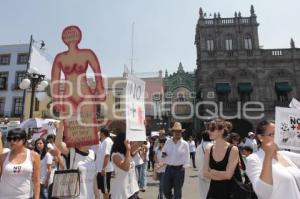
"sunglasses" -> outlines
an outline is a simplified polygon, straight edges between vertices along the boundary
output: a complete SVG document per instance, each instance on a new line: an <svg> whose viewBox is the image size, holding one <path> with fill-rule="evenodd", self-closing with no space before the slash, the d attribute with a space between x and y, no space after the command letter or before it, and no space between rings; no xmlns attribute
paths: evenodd
<svg viewBox="0 0 300 199"><path fill-rule="evenodd" d="M216 128L215 127L211 127L207 129L209 130L207 131L212 132L216 130Z"/></svg>
<svg viewBox="0 0 300 199"><path fill-rule="evenodd" d="M7 137L7 142L11 142L12 141L17 142L15 141L19 141L22 139L19 137Z"/></svg>
<svg viewBox="0 0 300 199"><path fill-rule="evenodd" d="M275 133L264 133L262 136L274 137Z"/></svg>

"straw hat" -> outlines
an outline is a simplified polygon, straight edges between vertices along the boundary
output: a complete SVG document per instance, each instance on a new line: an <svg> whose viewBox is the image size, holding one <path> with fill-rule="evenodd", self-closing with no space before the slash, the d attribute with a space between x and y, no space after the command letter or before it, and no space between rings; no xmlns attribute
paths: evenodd
<svg viewBox="0 0 300 199"><path fill-rule="evenodd" d="M159 134L165 134L165 130L164 129L160 129L159 132Z"/></svg>
<svg viewBox="0 0 300 199"><path fill-rule="evenodd" d="M181 123L177 122L175 122L173 126L170 130L173 131L179 131L184 132L185 130L186 129L182 129L182 127Z"/></svg>

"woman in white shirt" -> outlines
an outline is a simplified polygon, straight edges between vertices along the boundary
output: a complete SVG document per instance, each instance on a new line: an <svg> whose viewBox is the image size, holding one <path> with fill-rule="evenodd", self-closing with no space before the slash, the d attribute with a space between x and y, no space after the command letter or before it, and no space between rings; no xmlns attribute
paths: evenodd
<svg viewBox="0 0 300 199"><path fill-rule="evenodd" d="M80 196L75 198L82 199L94 199L100 197L99 192L97 187L96 174L97 176L96 167L96 160L95 162L96 156L94 151L90 150L88 146L81 147L75 148L68 148L62 140L64 129L62 120L59 124L58 130L55 141L55 145L61 152L65 158L66 162L66 168L77 169L80 171ZM72 160L72 166L70 164Z"/></svg>
<svg viewBox="0 0 300 199"><path fill-rule="evenodd" d="M45 139L41 138L39 138L35 141L34 150L34 151L38 153L40 156L41 163L41 167L40 184L41 184L40 189L40 197L41 199L45 199L48 198L48 191L47 193L48 184L51 172L52 161L53 159L52 155L48 152L47 151L46 143Z"/></svg>
<svg viewBox="0 0 300 199"><path fill-rule="evenodd" d="M279 151L277 146L274 142L274 136L275 126L274 122L270 121L263 121L258 124L256 132L258 144L260 144L260 148L257 152L250 155L247 159L246 168L246 172L252 183L254 190L257 195L259 199L281 199L285 198L292 199L300 199L300 169L299 171L300 163L300 154L298 154L286 151Z"/></svg>
<svg viewBox="0 0 300 199"><path fill-rule="evenodd" d="M139 188L136 177L135 170L135 164L131 156L131 146L128 140L125 140L125 133L119 132L114 141L111 152L111 159L114 166L115 172L115 179L111 183L111 199L133 199L137 198L137 193L138 195Z"/></svg>
<svg viewBox="0 0 300 199"><path fill-rule="evenodd" d="M162 156L162 149L166 141L166 138L162 138L160 139L159 140L159 146L157 150L156 151L154 159L155 159L155 167L154 172L156 172L158 176L159 184L159 192L158 199L162 199L164 198L163 193L163 183L164 175L166 167L166 165Z"/></svg>
<svg viewBox="0 0 300 199"><path fill-rule="evenodd" d="M202 140L200 144L198 146L196 150L196 154L195 158L196 162L196 165L198 169L198 173L199 191L199 199L206 199L208 191L209 191L210 183L211 180L208 178L204 177L203 173L203 169L204 161L205 150L209 148L213 145L210 139L209 138L208 132L204 132L202 135Z"/></svg>
<svg viewBox="0 0 300 199"><path fill-rule="evenodd" d="M7 140L10 144L11 151L1 154L3 148L1 139L0 143L0 199L6 199L10 198L19 199L28 198L39 199L40 187L40 159L38 154L26 148L27 136L25 130L18 128L9 131L7 136Z"/></svg>

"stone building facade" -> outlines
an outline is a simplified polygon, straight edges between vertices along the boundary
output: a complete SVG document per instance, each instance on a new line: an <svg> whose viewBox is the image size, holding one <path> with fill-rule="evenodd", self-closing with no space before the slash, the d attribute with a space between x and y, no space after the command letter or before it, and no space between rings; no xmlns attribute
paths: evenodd
<svg viewBox="0 0 300 199"><path fill-rule="evenodd" d="M183 127L186 131L185 136L192 135L195 129L195 113L194 109L196 96L195 87L195 76L194 72L188 72L184 71L182 63L179 63L178 70L174 73L169 75L166 70L164 81L164 95L165 105L163 113L164 118L165 122L170 129L174 121L181 122Z"/></svg>
<svg viewBox="0 0 300 199"><path fill-rule="evenodd" d="M208 120L213 117L222 115L233 121L235 130L244 135L249 131L262 119L274 119L275 115L274 111L276 106L287 106L293 97L300 99L300 79L296 77L300 75L300 49L296 47L292 38L290 42L290 48L278 49L261 49L259 41L257 17L253 6L251 6L249 17L242 17L242 13L235 13L234 17L230 18L222 18L219 13L210 18L206 17L206 13L200 7L198 22L196 28L195 43L197 51L197 61L196 78L197 100L201 105L198 106L198 115L207 117L198 118L198 123ZM246 114L241 113L247 109L253 108L257 111L250 111ZM217 114L208 113L207 109L213 112Z"/></svg>

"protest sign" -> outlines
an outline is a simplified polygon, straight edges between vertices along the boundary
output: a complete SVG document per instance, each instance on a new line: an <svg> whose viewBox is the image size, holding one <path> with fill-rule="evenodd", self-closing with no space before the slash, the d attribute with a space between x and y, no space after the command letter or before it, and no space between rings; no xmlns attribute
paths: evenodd
<svg viewBox="0 0 300 199"><path fill-rule="evenodd" d="M59 119L64 119L64 140L68 147L74 147L98 144L99 140L97 132L98 131L98 127L96 119L96 105L105 100L105 94L99 62L94 52L89 49L81 49L77 46L81 40L82 34L78 26L69 26L64 29L62 35L62 39L69 49L56 55L52 68L51 77L51 91L53 99L53 106L56 111L59 112ZM95 88L91 88L87 80L87 71L89 67L92 69L96 84ZM62 81L61 75L63 72L64 78Z"/></svg>
<svg viewBox="0 0 300 199"><path fill-rule="evenodd" d="M290 108L299 109L300 111L300 102L294 98L293 98L289 105Z"/></svg>
<svg viewBox="0 0 300 199"><path fill-rule="evenodd" d="M281 148L295 150L300 150L300 110L289 108L276 107L275 112L275 143Z"/></svg>
<svg viewBox="0 0 300 199"><path fill-rule="evenodd" d="M127 80L126 91L126 139L130 140L131 141L145 141L146 139L146 134L144 121L145 119L145 106L144 102L145 88L145 82L138 78L131 75L129 75Z"/></svg>

